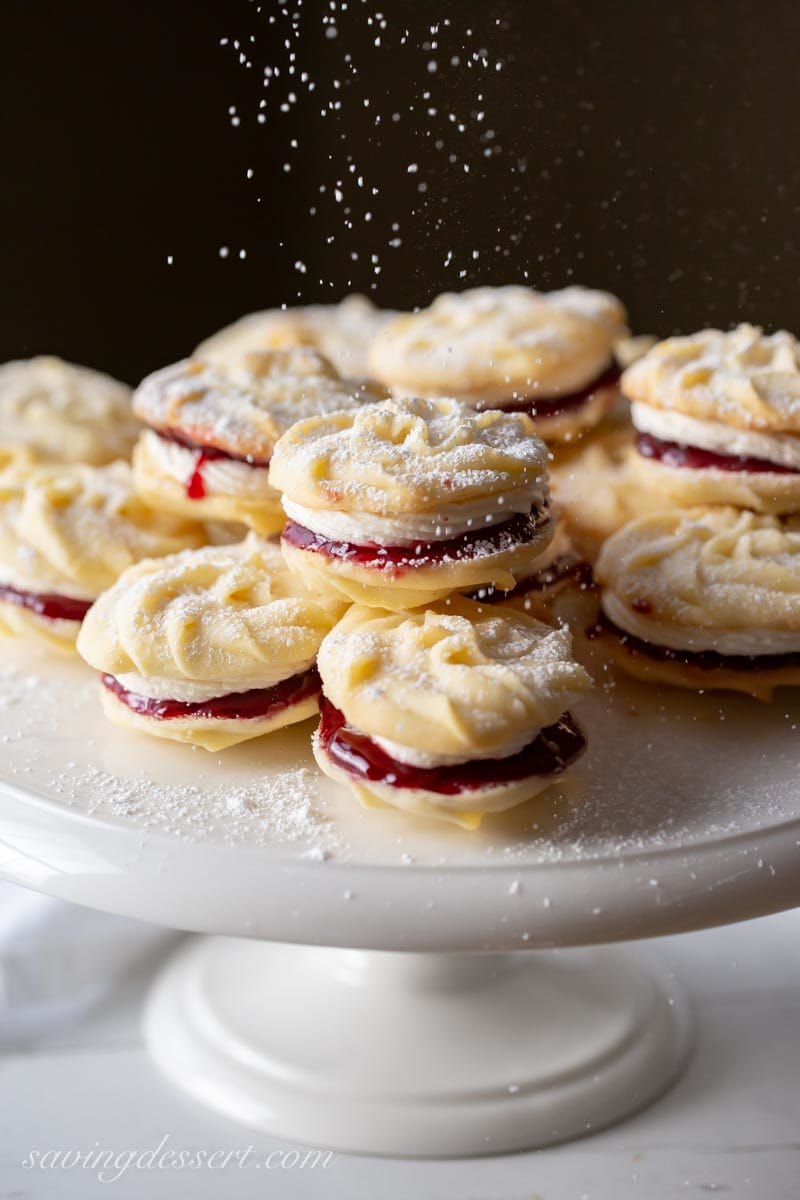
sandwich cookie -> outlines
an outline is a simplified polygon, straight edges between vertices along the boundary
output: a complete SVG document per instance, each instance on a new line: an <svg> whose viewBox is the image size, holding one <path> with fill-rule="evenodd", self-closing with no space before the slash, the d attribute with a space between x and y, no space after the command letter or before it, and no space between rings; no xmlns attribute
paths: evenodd
<svg viewBox="0 0 800 1200"><path fill-rule="evenodd" d="M602 616L598 628L614 659L636 678L688 688L736 690L767 701L779 685L800 685L800 524L796 518L787 520L726 507L671 510L643 517L625 526L605 544L595 570L602 589Z"/></svg>
<svg viewBox="0 0 800 1200"><path fill-rule="evenodd" d="M569 632L544 625L523 613L482 606L460 596L424 611L402 614L354 606L323 642L318 657L323 689L320 724L312 743L320 770L352 791L364 805L387 804L418 815L444 818L473 830L485 814L505 810L540 793L584 752L585 736L568 709L592 686L588 675L571 657Z"/></svg>
<svg viewBox="0 0 800 1200"><path fill-rule="evenodd" d="M730 332L709 330L660 342L624 373L621 387L631 402L631 418L637 432L637 473L641 489L655 492L670 505L728 504L767 513L786 514L800 511L800 342L785 330L768 336L758 327L742 325Z"/></svg>
<svg viewBox="0 0 800 1200"><path fill-rule="evenodd" d="M125 569L142 559L171 554L186 547L202 545L206 535L201 525L150 509L135 493L129 464L120 462L101 467L65 465L12 470L0 474L0 633L34 637L60 650L73 651L80 624L97 596L114 582Z"/></svg>
<svg viewBox="0 0 800 1200"><path fill-rule="evenodd" d="M528 574L552 537L555 525L548 511L547 452L527 415L474 411L454 400L399 399L299 422L275 446L270 475L271 484L283 493L283 506L288 520L281 539L286 562L314 589L335 590L349 600L398 611L433 602L452 593L489 585L508 590Z"/></svg>
<svg viewBox="0 0 800 1200"><path fill-rule="evenodd" d="M308 718L317 712L320 687L315 661L322 638L332 627L343 609L317 603L284 564L278 547L251 534L237 546L210 546L131 567L98 601L84 623L77 648L85 660L101 674L101 699L106 714L116 725L217 751Z"/></svg>
<svg viewBox="0 0 800 1200"><path fill-rule="evenodd" d="M255 352L236 365L212 364L199 360L187 360L163 369L145 379L134 395L134 409L149 428L142 436L133 455L136 486L147 500L176 513L205 520L239 522L265 535L279 533L284 521L279 494L268 481L268 469L275 443L286 430L301 418L360 406L384 395L362 383L341 379L327 360L310 349Z"/></svg>
<svg viewBox="0 0 800 1200"><path fill-rule="evenodd" d="M619 373L614 356L615 345L627 332L623 305L609 293L577 287L546 293L517 285L495 288L486 287L440 295L428 309L396 318L375 337L369 356L371 374L400 395L455 396L474 408L524 412L535 421L537 433L548 443L570 442L597 424L617 406Z"/></svg>

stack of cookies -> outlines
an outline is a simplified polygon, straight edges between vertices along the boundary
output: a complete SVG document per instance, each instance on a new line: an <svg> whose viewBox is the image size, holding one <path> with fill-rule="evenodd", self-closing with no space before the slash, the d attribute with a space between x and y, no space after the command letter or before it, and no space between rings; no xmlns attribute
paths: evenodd
<svg viewBox="0 0 800 1200"><path fill-rule="evenodd" d="M205 531L199 523L152 508L137 494L128 460L141 428L131 411L131 392L126 386L102 374L48 356L0 365L0 633L32 637L54 648L73 652L81 621L99 594L113 583L126 568L143 558L167 555L205 543Z"/></svg>
<svg viewBox="0 0 800 1200"><path fill-rule="evenodd" d="M316 351L261 351L260 355L280 356L281 372L269 371L270 389L220 390L221 368L183 366L166 408L141 397L155 385L147 380L133 402L152 427L142 438L162 437L155 427L177 431L198 460L213 426L216 449L249 427L250 436L285 419L288 429L267 448L269 465L241 465L266 476L259 503L235 508L232 476L214 480L215 506L225 485L227 509L204 510L205 515L239 517L254 530L241 542L190 551L136 565L124 573L87 614L78 642L79 653L101 673L104 710L116 723L216 751L322 711L313 747L320 767L366 803L388 803L418 814L443 816L466 827L538 793L580 756L586 741L569 708L591 686L586 671L572 659L570 634L523 612L482 605L461 595L478 590L510 592L534 574L556 531L547 488L547 449L524 412L474 409L455 399L377 399L373 389L322 372ZM137 457L135 476L149 500L182 515L207 501L184 486L159 493ZM265 540L264 531L282 526L279 545ZM243 368L225 368L243 389ZM329 412L331 389L339 394L338 408ZM181 465L184 481L198 466ZM316 370L303 373L312 354Z"/></svg>
<svg viewBox="0 0 800 1200"><path fill-rule="evenodd" d="M627 506L645 514L620 527L603 545L595 571L603 589L601 629L615 658L635 676L701 690L723 688L769 699L777 685L798 683L800 664L800 343L787 331L766 335L757 327L742 325L730 332L711 330L660 342L624 373L622 387L631 404L633 438L624 468Z"/></svg>
<svg viewBox="0 0 800 1200"><path fill-rule="evenodd" d="M659 684L735 688L766 699L777 685L800 683L800 350L794 338L745 326L644 346L628 337L624 307L607 293L573 286L550 294L514 285L445 295L415 314L383 313L358 296L334 305L253 314L202 343L190 358L150 375L133 394L109 378L47 358L0 366L0 410L7 436L0 441L0 630L78 651L100 675L103 709L121 727L217 751L321 714L312 747L320 769L368 805L381 804L475 828L482 817L533 797L577 761L587 741L571 710L592 684L573 654L570 625L591 629L628 673Z"/></svg>

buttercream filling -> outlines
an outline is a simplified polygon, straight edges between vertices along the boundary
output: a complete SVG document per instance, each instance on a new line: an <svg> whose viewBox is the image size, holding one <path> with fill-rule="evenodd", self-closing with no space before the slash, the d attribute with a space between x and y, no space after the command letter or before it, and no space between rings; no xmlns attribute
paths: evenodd
<svg viewBox="0 0 800 1200"><path fill-rule="evenodd" d="M355 778L401 789L422 790L445 795L475 792L518 782L528 778L559 775L583 753L586 743L584 735L569 713L565 713L559 722L536 733L518 752L503 758L476 758L455 764L425 768L395 759L375 740L348 725L343 713L322 695L320 702L319 744L332 764Z"/></svg>
<svg viewBox="0 0 800 1200"><path fill-rule="evenodd" d="M320 694L321 684L316 667L293 675L272 686L221 695L196 702L186 702L171 698L157 699L128 691L118 679L108 673L101 676L102 684L133 712L139 715L158 720L189 718L203 719L240 720L257 719L266 720L295 705Z"/></svg>
<svg viewBox="0 0 800 1200"><path fill-rule="evenodd" d="M682 626L650 616L647 601L638 601L636 610L612 592L604 592L601 601L602 611L615 627L641 642L677 652L700 653L711 652L727 658L781 657L800 654L800 630L771 630L754 628L734 629L717 629Z"/></svg>
<svg viewBox="0 0 800 1200"><path fill-rule="evenodd" d="M642 403L634 403L631 407L631 418L636 430L663 442L702 449L730 458L751 459L778 466L800 471L800 438L785 434L772 434L736 428L723 423L699 419L677 412L659 409Z"/></svg>
<svg viewBox="0 0 800 1200"><path fill-rule="evenodd" d="M390 571L395 575L404 571L418 569L439 563L465 561L510 550L529 543L537 537L550 519L545 507L527 514L519 514L499 524L471 531L454 538L432 541L422 541L402 546L383 546L354 544L326 538L289 519L281 540L297 549L320 554L328 558L352 563L373 569Z"/></svg>
<svg viewBox="0 0 800 1200"><path fill-rule="evenodd" d="M502 747L481 752L476 746L471 754L444 754L422 751L415 747L405 745L390 739L376 736L372 738L375 744L391 758L404 765L426 769L463 765L464 763L486 759L503 759L519 753L532 739L532 731L528 729L518 734Z"/></svg>
<svg viewBox="0 0 800 1200"><path fill-rule="evenodd" d="M239 457L213 446L202 446L176 431L150 431L146 433L148 452L161 471L183 487L188 499L201 499L213 494L257 499L277 497L277 492L268 483L268 465L266 461Z"/></svg>
<svg viewBox="0 0 800 1200"><path fill-rule="evenodd" d="M544 487L510 489L502 495L484 496L468 501L441 505L432 513L404 513L391 516L307 508L284 497L282 503L287 516L292 521L329 540L354 544L390 547L409 547L418 543L445 540L505 522L514 514L528 514L545 503Z"/></svg>
<svg viewBox="0 0 800 1200"><path fill-rule="evenodd" d="M114 677L125 691L154 700L166 699L189 703L196 703L233 694L240 694L247 691L268 689L285 680L303 674L314 666L315 661L313 657L304 662L294 663L290 671L285 668L260 668L257 675L236 681L175 679L167 677L145 676L135 672L121 673Z"/></svg>
<svg viewBox="0 0 800 1200"><path fill-rule="evenodd" d="M92 605L94 600L73 598L56 593L44 593L20 589L5 583L0 583L0 602L22 607L38 616L54 621L61 620L81 622Z"/></svg>

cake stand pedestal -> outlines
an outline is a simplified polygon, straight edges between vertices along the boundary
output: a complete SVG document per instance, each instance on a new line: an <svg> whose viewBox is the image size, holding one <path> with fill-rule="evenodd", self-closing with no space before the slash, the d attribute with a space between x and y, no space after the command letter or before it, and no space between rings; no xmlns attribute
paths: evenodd
<svg viewBox="0 0 800 1200"><path fill-rule="evenodd" d="M153 1059L172 1080L201 1102L254 1128L317 1146L375 1154L445 1156L499 1153L577 1137L619 1120L655 1099L675 1079L687 1057L688 1019L680 989L640 957L607 945L760 916L800 904L800 693L788 693L770 706L739 697L687 696L620 682L582 710L591 748L568 778L528 806L486 821L475 834L389 810L361 811L346 792L318 775L310 754L308 724L214 756L115 730L100 715L95 680L80 667L5 648L0 680L4 751L0 765L0 876L80 904L208 935L185 945L162 971L145 1010L145 1033Z"/></svg>
<svg viewBox="0 0 800 1200"><path fill-rule="evenodd" d="M145 1014L145 1039L156 1062L173 1081L203 1103L242 1123L288 1139L336 1149L395 1155L450 1156L506 1152L576 1137L610 1124L653 1100L674 1079L685 1059L688 1023L685 1005L673 988L665 989L630 956L607 950L503 954L403 954L299 947L222 938L197 939L174 958L153 988Z"/></svg>

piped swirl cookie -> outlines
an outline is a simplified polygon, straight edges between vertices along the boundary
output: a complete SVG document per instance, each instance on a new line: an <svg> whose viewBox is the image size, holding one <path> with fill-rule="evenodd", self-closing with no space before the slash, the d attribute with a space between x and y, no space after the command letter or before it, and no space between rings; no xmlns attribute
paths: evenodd
<svg viewBox="0 0 800 1200"><path fill-rule="evenodd" d="M397 614L355 605L322 643L318 659L323 688L320 723L312 746L321 771L350 789L363 804L385 803L420 815L441 817L475 829L484 814L507 809L539 793L580 756L586 738L568 710L592 685L587 673L571 657L569 632L544 625L523 614L485 607L463 598L454 598L425 611Z"/></svg>
<svg viewBox="0 0 800 1200"><path fill-rule="evenodd" d="M378 331L398 314L378 309L367 297L352 294L337 304L268 310L247 315L202 342L194 355L204 361L228 366L240 364L252 351L299 347L307 347L318 351L331 361L339 373L350 378L365 378L368 372L367 350Z"/></svg>
<svg viewBox="0 0 800 1200"><path fill-rule="evenodd" d="M599 422L618 403L618 373L613 347L626 333L624 308L616 298L604 292L577 287L546 293L517 285L495 288L486 287L440 295L427 310L398 317L377 335L370 351L370 373L400 395L453 396L478 409L494 408L524 412L535 421L537 433L547 442L571 441Z"/></svg>
<svg viewBox="0 0 800 1200"><path fill-rule="evenodd" d="M768 700L777 685L800 685L800 522L725 507L670 510L631 521L605 544L595 570L602 587L602 616L599 628L613 655L629 673L646 680L697 689L728 688Z"/></svg>
<svg viewBox="0 0 800 1200"><path fill-rule="evenodd" d="M269 477L282 494L288 520L281 539L286 562L313 588L336 590L350 600L398 611L430 603L453 592L491 585L507 590L526 575L553 535L553 522L548 510L546 452L528 416L491 411L477 413L454 400L399 399L297 423L276 445Z"/></svg>
<svg viewBox="0 0 800 1200"><path fill-rule="evenodd" d="M709 330L660 342L623 374L622 389L631 402L631 417L637 432L637 472L640 486L655 489L667 503L682 505L705 504L732 504L762 512L784 514L800 511L800 342L785 330L766 336L760 328L744 324L732 331Z"/></svg>
<svg viewBox="0 0 800 1200"><path fill-rule="evenodd" d="M205 534L201 525L150 509L135 493L129 464L120 462L101 467L65 465L4 472L0 479L0 633L35 637L59 649L72 651L81 622L97 596L112 584L126 568L142 559L166 555L204 542Z"/></svg>
<svg viewBox="0 0 800 1200"><path fill-rule="evenodd" d="M163 369L146 378L134 395L134 410L149 427L135 449L134 468L137 487L145 498L174 512L205 519L240 522L265 535L277 533L284 525L279 494L268 481L268 467L276 441L297 419L357 407L384 394L361 383L341 379L327 360L310 349L255 352L236 365L212 364L192 358Z"/></svg>
<svg viewBox="0 0 800 1200"><path fill-rule="evenodd" d="M251 534L238 545L212 546L134 565L98 601L85 620L78 643L79 652L90 665L102 673L101 699L107 716L116 724L216 751L308 718L317 712L320 686L315 664L318 646L343 609L318 604L284 564L278 547Z"/></svg>
<svg viewBox="0 0 800 1200"><path fill-rule="evenodd" d="M48 355L25 360L10 361L0 365L0 450L25 449L42 462L73 462L102 466L117 459L129 458L141 427L131 411L131 390L125 385L102 373Z"/></svg>

